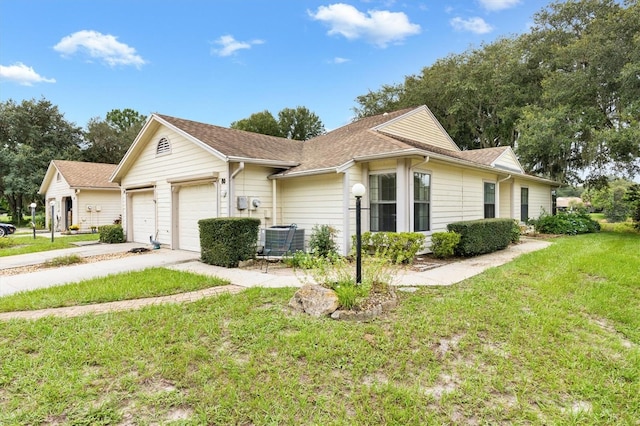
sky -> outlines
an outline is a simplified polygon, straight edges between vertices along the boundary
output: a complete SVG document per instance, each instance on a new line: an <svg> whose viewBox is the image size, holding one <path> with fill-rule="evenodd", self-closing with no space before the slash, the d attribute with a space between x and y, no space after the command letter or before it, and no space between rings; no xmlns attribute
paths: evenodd
<svg viewBox="0 0 640 426"><path fill-rule="evenodd" d="M535 14L547 5L546 1L508 0L271 0L0 0L0 102L47 99L56 105L67 120L85 128L91 118L103 119L110 110L130 108L144 115L159 113L226 127L233 122L267 109L275 116L284 108L305 107L318 115L328 131L346 124L352 120L357 96L380 89L381 85L402 83L406 76L416 74L439 59L506 37L528 32Z"/></svg>

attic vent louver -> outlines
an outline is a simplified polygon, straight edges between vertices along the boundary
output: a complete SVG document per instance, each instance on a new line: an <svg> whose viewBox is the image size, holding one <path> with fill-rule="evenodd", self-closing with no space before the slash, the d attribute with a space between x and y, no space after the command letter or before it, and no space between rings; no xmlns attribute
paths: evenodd
<svg viewBox="0 0 640 426"><path fill-rule="evenodd" d="M156 150L156 155L167 154L171 152L171 146L169 141L167 138L163 137L158 142Z"/></svg>

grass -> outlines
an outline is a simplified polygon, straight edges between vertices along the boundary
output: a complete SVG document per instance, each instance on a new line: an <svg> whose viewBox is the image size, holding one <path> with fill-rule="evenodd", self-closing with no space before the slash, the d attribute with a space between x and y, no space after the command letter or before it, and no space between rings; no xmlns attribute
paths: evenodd
<svg viewBox="0 0 640 426"><path fill-rule="evenodd" d="M199 290L206 288L229 284L226 280L187 272L170 270L163 268L149 268L142 271L136 271L112 275L64 285L18 293L0 298L0 312L30 310L99 303L167 295Z"/></svg>
<svg viewBox="0 0 640 426"><path fill-rule="evenodd" d="M138 311L64 319L47 318L36 321L10 321L0 326L0 424L259 424L409 424L637 424L640 412L640 241L639 235L604 233L557 238L550 248L529 254L452 287L425 287L414 293L402 293L398 309L369 323L348 323L293 314L286 306L294 289L255 289L181 305L154 306Z"/></svg>
<svg viewBox="0 0 640 426"><path fill-rule="evenodd" d="M51 242L50 236L44 237L40 235L34 239L32 235L17 236L13 235L6 237L7 241L11 241L11 245L7 247L0 245L0 257L39 252L53 250L75 247L74 242L95 241L99 241L99 234L80 234L71 236L57 237Z"/></svg>

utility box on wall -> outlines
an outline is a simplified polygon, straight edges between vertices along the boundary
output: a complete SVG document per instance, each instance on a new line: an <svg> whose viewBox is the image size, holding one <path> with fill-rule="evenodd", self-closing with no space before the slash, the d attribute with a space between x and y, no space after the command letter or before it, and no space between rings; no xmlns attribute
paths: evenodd
<svg viewBox="0 0 640 426"><path fill-rule="evenodd" d="M245 210L249 208L249 198L246 196L238 196L237 199L237 209L240 210Z"/></svg>

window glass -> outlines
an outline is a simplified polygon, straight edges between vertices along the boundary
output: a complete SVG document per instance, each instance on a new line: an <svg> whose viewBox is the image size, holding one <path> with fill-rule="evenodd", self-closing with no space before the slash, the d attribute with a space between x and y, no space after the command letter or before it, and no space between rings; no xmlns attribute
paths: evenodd
<svg viewBox="0 0 640 426"><path fill-rule="evenodd" d="M528 188L521 188L521 212L520 217L521 221L525 222L529 219L528 215L529 195Z"/></svg>
<svg viewBox="0 0 640 426"><path fill-rule="evenodd" d="M421 173L415 172L413 178L414 182L414 232L426 231L430 231L430 175L425 173Z"/></svg>
<svg viewBox="0 0 640 426"><path fill-rule="evenodd" d="M370 175L369 179L371 231L375 232L384 231L396 232L396 177L395 173L387 173L381 174Z"/></svg>
<svg viewBox="0 0 640 426"><path fill-rule="evenodd" d="M495 191L496 183L484 183L484 218L495 218Z"/></svg>

